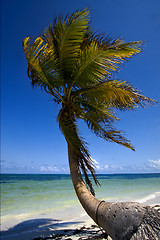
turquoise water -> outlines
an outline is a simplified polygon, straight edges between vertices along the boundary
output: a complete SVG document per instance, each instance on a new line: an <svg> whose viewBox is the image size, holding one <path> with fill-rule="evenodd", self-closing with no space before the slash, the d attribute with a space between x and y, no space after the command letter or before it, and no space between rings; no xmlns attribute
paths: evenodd
<svg viewBox="0 0 160 240"><path fill-rule="evenodd" d="M1 194L2 196L1 201L2 207L1 212L2 216L10 214L12 215L17 214L23 214L36 211L39 212L44 212L48 210L53 211L62 206L64 208L73 204L76 200L75 196L70 177L69 175L14 175L2 175L1 184Z"/></svg>
<svg viewBox="0 0 160 240"><path fill-rule="evenodd" d="M67 218L75 213L82 214L82 210L75 194L71 180L70 175L46 174L1 174L1 213L3 221L7 221L12 218L13 220L20 217L24 219L37 216L51 214L56 217ZM144 203L146 197L155 198L156 194L160 194L160 174L106 174L106 175L97 175L102 187L95 187L96 193L96 197L108 201L135 201L139 200Z"/></svg>

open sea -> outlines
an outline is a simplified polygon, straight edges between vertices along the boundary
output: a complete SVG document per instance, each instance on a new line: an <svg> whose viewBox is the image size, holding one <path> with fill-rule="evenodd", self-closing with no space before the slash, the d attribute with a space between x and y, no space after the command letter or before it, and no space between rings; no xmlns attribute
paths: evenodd
<svg viewBox="0 0 160 240"><path fill-rule="evenodd" d="M9 227L14 224L29 219L50 217L62 220L74 219L85 214L75 194L71 180L70 175L56 174L1 174L1 209L2 229ZM145 204L146 200L153 200L158 197L160 200L160 173L153 174L113 174L97 175L99 181L102 187L95 187L96 193L96 197L102 200L109 201L138 201Z"/></svg>

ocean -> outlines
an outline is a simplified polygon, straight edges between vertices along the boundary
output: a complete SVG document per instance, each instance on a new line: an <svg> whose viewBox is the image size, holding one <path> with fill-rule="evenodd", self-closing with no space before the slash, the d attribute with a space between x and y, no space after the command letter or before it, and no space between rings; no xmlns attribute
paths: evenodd
<svg viewBox="0 0 160 240"><path fill-rule="evenodd" d="M1 174L1 208L2 230L6 229L12 226L28 219L51 217L58 221L75 219L81 216L85 213L78 200L74 191L70 175L58 174ZM96 197L102 200L109 201L138 201L145 204L149 200L160 199L160 173L153 174L110 174L96 175L101 185L100 188L94 185L96 193Z"/></svg>

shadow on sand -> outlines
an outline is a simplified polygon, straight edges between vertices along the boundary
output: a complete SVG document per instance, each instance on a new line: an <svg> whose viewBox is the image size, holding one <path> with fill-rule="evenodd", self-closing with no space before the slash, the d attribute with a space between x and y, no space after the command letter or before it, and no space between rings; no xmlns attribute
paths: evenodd
<svg viewBox="0 0 160 240"><path fill-rule="evenodd" d="M71 240L74 235L74 239L103 239L99 237L103 234L102 233L101 230L95 225L90 226L92 227L86 227L82 225L86 223L82 221L71 221L67 222L49 218L42 218L40 219L35 219L24 221L5 231L1 231L1 240L31 240L58 239L64 239Z"/></svg>

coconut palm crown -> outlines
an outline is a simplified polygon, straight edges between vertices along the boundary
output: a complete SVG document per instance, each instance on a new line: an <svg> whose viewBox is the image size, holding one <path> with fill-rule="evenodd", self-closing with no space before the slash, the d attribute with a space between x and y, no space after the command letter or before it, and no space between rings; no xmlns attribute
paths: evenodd
<svg viewBox="0 0 160 240"><path fill-rule="evenodd" d="M88 9L74 12L71 16L67 15L65 19L60 18L56 18L53 23L46 28L41 35L34 39L27 37L23 40L23 48L28 64L28 75L33 86L39 86L49 94L50 94L55 102L60 105L60 110L58 116L59 126L68 144L71 148L75 159L84 174L87 188L89 188L92 194L95 194L87 172L90 171L96 183L98 183L95 173L95 169L89 152L87 148L86 144L80 135L77 124L77 119L83 119L86 123L89 129L98 136L108 141L117 143L134 150L130 142L123 136L122 132L118 130L114 127L114 123L119 119L116 117L115 110L130 110L135 109L138 105L143 106L154 103L154 100L144 96L136 89L132 87L129 83L114 78L114 73L117 72L125 61L129 59L133 56L141 52L143 43L142 41L137 41L125 43L121 37L113 40L103 34L95 34L90 29L90 13Z"/></svg>

